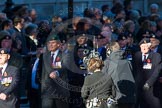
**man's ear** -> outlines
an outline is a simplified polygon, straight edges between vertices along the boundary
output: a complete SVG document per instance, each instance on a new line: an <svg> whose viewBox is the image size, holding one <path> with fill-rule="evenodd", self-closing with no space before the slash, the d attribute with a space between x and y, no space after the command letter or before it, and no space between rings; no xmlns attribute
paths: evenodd
<svg viewBox="0 0 162 108"><path fill-rule="evenodd" d="M9 54L7 55L8 61L10 59L10 55Z"/></svg>

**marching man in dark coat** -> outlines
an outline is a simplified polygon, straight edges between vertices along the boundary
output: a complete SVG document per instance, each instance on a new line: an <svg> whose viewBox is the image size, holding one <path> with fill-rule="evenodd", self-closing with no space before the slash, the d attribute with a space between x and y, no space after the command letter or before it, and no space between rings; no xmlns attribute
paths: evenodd
<svg viewBox="0 0 162 108"><path fill-rule="evenodd" d="M42 73L41 86L42 104L42 108L69 108L68 105L69 91L67 87L68 81L67 73L67 69L65 67L64 62L66 59L65 57L64 59L64 54L60 49L60 41L58 36L54 34L51 34L47 40L47 51L43 54Z"/></svg>
<svg viewBox="0 0 162 108"><path fill-rule="evenodd" d="M15 66L8 65L8 61L10 58L9 52L6 49L2 48L0 50L0 108L16 108L17 99L16 94L16 89L18 85L19 79L19 73L18 68L14 67Z"/></svg>
<svg viewBox="0 0 162 108"><path fill-rule="evenodd" d="M137 94L140 105L140 108L161 108L160 105L159 99L154 96L153 91L155 81L156 81L159 74L159 70L158 68L161 61L161 57L160 54L148 51L150 50L151 43L149 38L145 38L141 40L139 44L141 49L141 51L140 51L135 54L134 63L135 64L134 68L135 72L135 78L137 86ZM138 102L137 103L138 105Z"/></svg>

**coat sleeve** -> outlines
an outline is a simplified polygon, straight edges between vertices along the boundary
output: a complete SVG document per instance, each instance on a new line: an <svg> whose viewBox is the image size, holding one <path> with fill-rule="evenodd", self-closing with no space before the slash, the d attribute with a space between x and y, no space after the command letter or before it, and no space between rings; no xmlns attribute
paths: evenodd
<svg viewBox="0 0 162 108"><path fill-rule="evenodd" d="M152 74L148 80L145 82L148 83L149 86L153 86L153 85L157 79L159 75L161 68L161 63L160 65L161 59L161 58L160 54L156 54L155 58L156 56L155 62L156 60L155 67L155 68Z"/></svg>
<svg viewBox="0 0 162 108"><path fill-rule="evenodd" d="M13 73L12 76L12 81L10 85L3 93L7 95L7 96L11 94L17 87L20 79L20 71L19 73L18 69L14 69L16 70L11 73Z"/></svg>
<svg viewBox="0 0 162 108"><path fill-rule="evenodd" d="M103 73L108 73L109 63L109 61L107 60L104 61L104 66L102 70Z"/></svg>
<svg viewBox="0 0 162 108"><path fill-rule="evenodd" d="M83 87L82 87L81 91L81 95L84 100L86 100L88 98L89 94L90 91L88 90L90 90L88 86L88 81L87 76L84 81Z"/></svg>

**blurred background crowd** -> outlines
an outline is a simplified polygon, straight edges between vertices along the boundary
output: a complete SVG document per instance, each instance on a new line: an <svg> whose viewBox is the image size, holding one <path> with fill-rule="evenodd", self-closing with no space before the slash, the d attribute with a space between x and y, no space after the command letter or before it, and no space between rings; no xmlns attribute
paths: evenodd
<svg viewBox="0 0 162 108"><path fill-rule="evenodd" d="M18 5L13 7L13 2L8 2L5 9L0 13L0 48L6 48L10 53L11 57L9 63L10 64L19 68L21 73L20 92L20 103L25 103L27 99L29 101L31 108L39 108L31 105L32 104L38 104L40 103L34 100L40 100L36 98L41 97L39 87L35 88L31 85L32 81L31 75L34 65L36 58L39 58L46 50L46 44L48 40L48 36L52 33L56 33L59 38L61 43L60 50L66 53L69 50L73 50L73 59L71 59L77 67L81 70L85 71L86 69L84 65L83 58L87 53L85 52L93 49L97 49L104 62L107 58L107 45L113 42L117 42L120 46L120 50L124 51L124 58L130 61L134 66L134 62L135 54L139 51L141 51L139 44L143 38L148 38L151 43L150 52L159 53L162 57L162 17L159 10L160 5L154 3L149 6L149 14L144 15L140 9L134 9L134 0L126 0L122 1L118 0L112 0L112 5L106 4L99 8L92 7L84 9L82 16L78 15L72 16L71 18L54 15L51 19L45 19L41 20L37 18L39 14L34 8L30 9L26 4ZM82 87L84 81L85 73L79 73L71 73L68 75L69 83L78 87ZM71 91L71 98L75 101L72 103L70 108L84 108L81 97L81 93L77 92ZM162 86L158 83L158 87L157 91L162 90ZM38 85L40 85L41 78L38 78ZM136 72L131 72L134 77L136 76ZM160 74L156 79L157 81L161 78ZM161 101L162 103L161 95L158 94ZM159 83L162 83L161 79Z"/></svg>

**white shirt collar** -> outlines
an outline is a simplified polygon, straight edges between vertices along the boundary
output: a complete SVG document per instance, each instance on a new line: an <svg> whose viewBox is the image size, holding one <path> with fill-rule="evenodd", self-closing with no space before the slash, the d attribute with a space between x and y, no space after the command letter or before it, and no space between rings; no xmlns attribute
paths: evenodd
<svg viewBox="0 0 162 108"><path fill-rule="evenodd" d="M148 58L149 54L147 53L148 54L143 54L142 52L142 62L144 59L144 55L146 56L146 60Z"/></svg>
<svg viewBox="0 0 162 108"><path fill-rule="evenodd" d="M8 65L8 63L6 63L1 67L3 68L2 71L2 76L5 71Z"/></svg>
<svg viewBox="0 0 162 108"><path fill-rule="evenodd" d="M54 52L51 52L51 57L53 53L54 55L53 61L54 59L53 63L55 61L57 54L58 56L59 49Z"/></svg>
<svg viewBox="0 0 162 108"><path fill-rule="evenodd" d="M15 26L16 29L20 32L21 32L21 28L20 30L19 28Z"/></svg>
<svg viewBox="0 0 162 108"><path fill-rule="evenodd" d="M51 52L51 56L52 54L57 55L59 51L59 49L55 50L57 51Z"/></svg>
<svg viewBox="0 0 162 108"><path fill-rule="evenodd" d="M36 44L34 45L38 45L38 40L34 38L31 36L28 37L32 40L34 40L32 41Z"/></svg>

